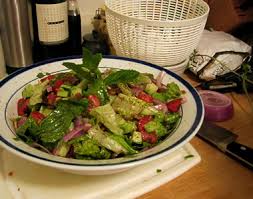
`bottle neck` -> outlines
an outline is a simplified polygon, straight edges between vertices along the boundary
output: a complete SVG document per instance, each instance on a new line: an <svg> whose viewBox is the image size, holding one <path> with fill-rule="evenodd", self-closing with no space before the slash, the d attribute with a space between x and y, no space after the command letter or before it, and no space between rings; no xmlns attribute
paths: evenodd
<svg viewBox="0 0 253 199"><path fill-rule="evenodd" d="M76 0L68 0L68 15L71 16L76 16L80 15L78 4Z"/></svg>

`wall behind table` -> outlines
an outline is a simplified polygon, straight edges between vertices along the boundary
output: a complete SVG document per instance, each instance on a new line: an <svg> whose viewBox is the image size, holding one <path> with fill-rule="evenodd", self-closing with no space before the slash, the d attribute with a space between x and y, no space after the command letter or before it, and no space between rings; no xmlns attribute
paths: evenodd
<svg viewBox="0 0 253 199"><path fill-rule="evenodd" d="M93 26L91 23L97 9L103 7L104 3L104 0L78 0L78 3L80 11L82 26L82 35L86 34L91 32L93 28Z"/></svg>

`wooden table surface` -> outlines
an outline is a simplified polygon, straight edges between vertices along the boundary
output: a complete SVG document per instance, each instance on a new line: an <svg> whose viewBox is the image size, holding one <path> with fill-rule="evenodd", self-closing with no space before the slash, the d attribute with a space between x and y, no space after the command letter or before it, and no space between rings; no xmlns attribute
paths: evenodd
<svg viewBox="0 0 253 199"><path fill-rule="evenodd" d="M253 172L250 170L243 167L237 162L224 154L214 147L203 141L199 138L195 136L190 142L201 156L201 162L194 167L175 179L148 193L138 198L139 199L189 199L193 198L200 199L227 199L225 198L234 199L253 199ZM224 122L217 122L216 124L231 130L239 136L237 141L245 145L247 145L253 148L253 108L250 108L250 105L245 95L232 92L230 93L225 93L233 100L234 110L234 115L232 119ZM195 86L197 82L184 75L183 77ZM253 94L251 94L251 98L253 99Z"/></svg>

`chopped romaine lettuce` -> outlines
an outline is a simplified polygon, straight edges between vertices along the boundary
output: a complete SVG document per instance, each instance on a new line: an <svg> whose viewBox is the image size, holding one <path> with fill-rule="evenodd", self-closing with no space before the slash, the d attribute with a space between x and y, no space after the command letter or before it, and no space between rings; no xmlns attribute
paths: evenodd
<svg viewBox="0 0 253 199"><path fill-rule="evenodd" d="M119 94L112 103L112 106L114 110L122 116L127 119L131 119L138 115L144 108L148 106L148 103L144 102L144 101L132 96L128 96L123 94Z"/></svg>
<svg viewBox="0 0 253 199"><path fill-rule="evenodd" d="M120 136L113 136L113 134L109 135L101 130L99 127L100 126L95 126L90 129L89 129L88 133L92 139L96 140L99 144L100 145L112 151L117 154L123 153L126 154L131 154L131 152L133 152L132 148L126 143L119 143L117 139ZM117 137L116 139L114 138Z"/></svg>
<svg viewBox="0 0 253 199"><path fill-rule="evenodd" d="M91 157L93 159L109 159L111 155L110 152L103 147L99 146L97 142L95 140L91 139L87 139L79 142L75 142L73 145L74 149L74 153L78 154L79 155L87 157Z"/></svg>
<svg viewBox="0 0 253 199"><path fill-rule="evenodd" d="M145 88L145 92L146 92L151 95L156 92L157 92L158 88L158 86L153 83L148 83L150 84L147 84Z"/></svg>
<svg viewBox="0 0 253 199"><path fill-rule="evenodd" d="M172 113L168 114L165 118L165 120L168 124L172 124L177 123L177 122L181 117L179 113Z"/></svg>
<svg viewBox="0 0 253 199"><path fill-rule="evenodd" d="M176 83L172 82L168 84L167 83L167 87L165 92L157 93L159 92L154 92L152 95L152 97L163 102L165 102L171 99L175 99L180 97L181 95L181 91L179 87Z"/></svg>
<svg viewBox="0 0 253 199"><path fill-rule="evenodd" d="M55 150L55 153L54 154L58 156L65 157L66 157L66 156L68 153L70 149L70 145L67 143L61 140L62 141L59 141Z"/></svg>
<svg viewBox="0 0 253 199"><path fill-rule="evenodd" d="M42 105L40 108L39 112L43 114L44 116L48 116L53 110L48 108L47 107Z"/></svg>
<svg viewBox="0 0 253 199"><path fill-rule="evenodd" d="M137 131L134 131L131 138L133 142L137 144L141 144L142 142L142 136L141 132Z"/></svg>
<svg viewBox="0 0 253 199"><path fill-rule="evenodd" d="M65 98L69 96L69 91L68 91L64 89L60 88L57 92L57 96L60 97L61 97Z"/></svg>
<svg viewBox="0 0 253 199"><path fill-rule="evenodd" d="M135 154L138 152L132 148L125 140L124 138L118 135L111 134L110 136L109 134L109 138L110 138L114 140L118 143L127 151L126 154Z"/></svg>
<svg viewBox="0 0 253 199"><path fill-rule="evenodd" d="M135 122L131 121L128 121L123 118L119 115L117 113L116 118L116 122L119 126L124 132L126 135L126 133L130 133L136 130L137 127L136 126Z"/></svg>
<svg viewBox="0 0 253 199"><path fill-rule="evenodd" d="M175 82L170 82L172 83L167 84L166 95L167 101L168 99L172 99L179 98L181 95L181 91L179 87Z"/></svg>
<svg viewBox="0 0 253 199"><path fill-rule="evenodd" d="M109 104L105 104L107 105L97 107L92 109L93 110L89 113L94 117L111 131L111 132L115 134L122 135L123 133L123 131L119 126L116 121L116 114L111 105Z"/></svg>
<svg viewBox="0 0 253 199"><path fill-rule="evenodd" d="M162 102L166 102L167 98L165 93L161 93L155 92L152 94L152 97L156 99L161 101Z"/></svg>
<svg viewBox="0 0 253 199"><path fill-rule="evenodd" d="M82 95L82 89L81 88L77 86L73 86L70 91L70 93L71 97L76 96L78 94Z"/></svg>
<svg viewBox="0 0 253 199"><path fill-rule="evenodd" d="M165 115L167 115L163 112L158 110L152 106L148 106L150 107L146 107L141 113L143 115L150 115L154 116L154 119L160 122L163 122L165 118Z"/></svg>
<svg viewBox="0 0 253 199"><path fill-rule="evenodd" d="M26 92L22 93L24 97L30 97L29 104L30 105L32 106L42 102L42 96L43 92L46 88L46 84L47 85L49 81L47 80L43 81L45 82L41 82L37 84L30 86L28 85L24 91Z"/></svg>
<svg viewBox="0 0 253 199"><path fill-rule="evenodd" d="M155 108L152 106L148 106L144 108L141 113L143 115L154 115L158 114L159 111Z"/></svg>
<svg viewBox="0 0 253 199"><path fill-rule="evenodd" d="M131 96L132 94L131 90L128 86L127 84L122 83L118 83L118 86L123 94Z"/></svg>
<svg viewBox="0 0 253 199"><path fill-rule="evenodd" d="M149 122L144 126L144 127L147 132L149 133L156 132L156 135L159 137L161 137L167 134L167 130L160 122L153 120Z"/></svg>
<svg viewBox="0 0 253 199"><path fill-rule="evenodd" d="M23 99L24 98L30 98L33 94L34 90L34 86L32 84L28 84L24 89L22 92Z"/></svg>

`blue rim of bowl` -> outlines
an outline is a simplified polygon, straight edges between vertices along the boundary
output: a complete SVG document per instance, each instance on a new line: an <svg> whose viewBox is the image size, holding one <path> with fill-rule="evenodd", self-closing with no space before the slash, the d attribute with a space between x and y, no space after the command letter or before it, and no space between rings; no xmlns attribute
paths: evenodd
<svg viewBox="0 0 253 199"><path fill-rule="evenodd" d="M152 64L148 62L136 59L118 56L108 55L104 55L103 58L108 59L115 59L133 62L145 65L165 72L179 81L188 88L194 99L196 104L197 110L195 118L193 124L186 134L179 140L172 145L154 154L149 155L138 159L130 160L117 163L94 164L84 164L65 162L58 161L45 158L38 156L23 150L17 147L6 140L0 134L0 141L9 147L21 153L40 160L47 161L53 163L72 166L106 166L121 165L139 161L148 159L165 152L173 148L186 140L191 134L195 132L195 129L199 127L199 122L203 117L203 111L204 111L201 99L196 90L185 80L176 74L162 67ZM0 81L0 87L1 87L10 80L16 76L31 69L38 67L42 65L58 61L70 59L74 59L81 58L80 54L74 56L60 57L58 58L50 59L36 63L18 70L12 73Z"/></svg>

